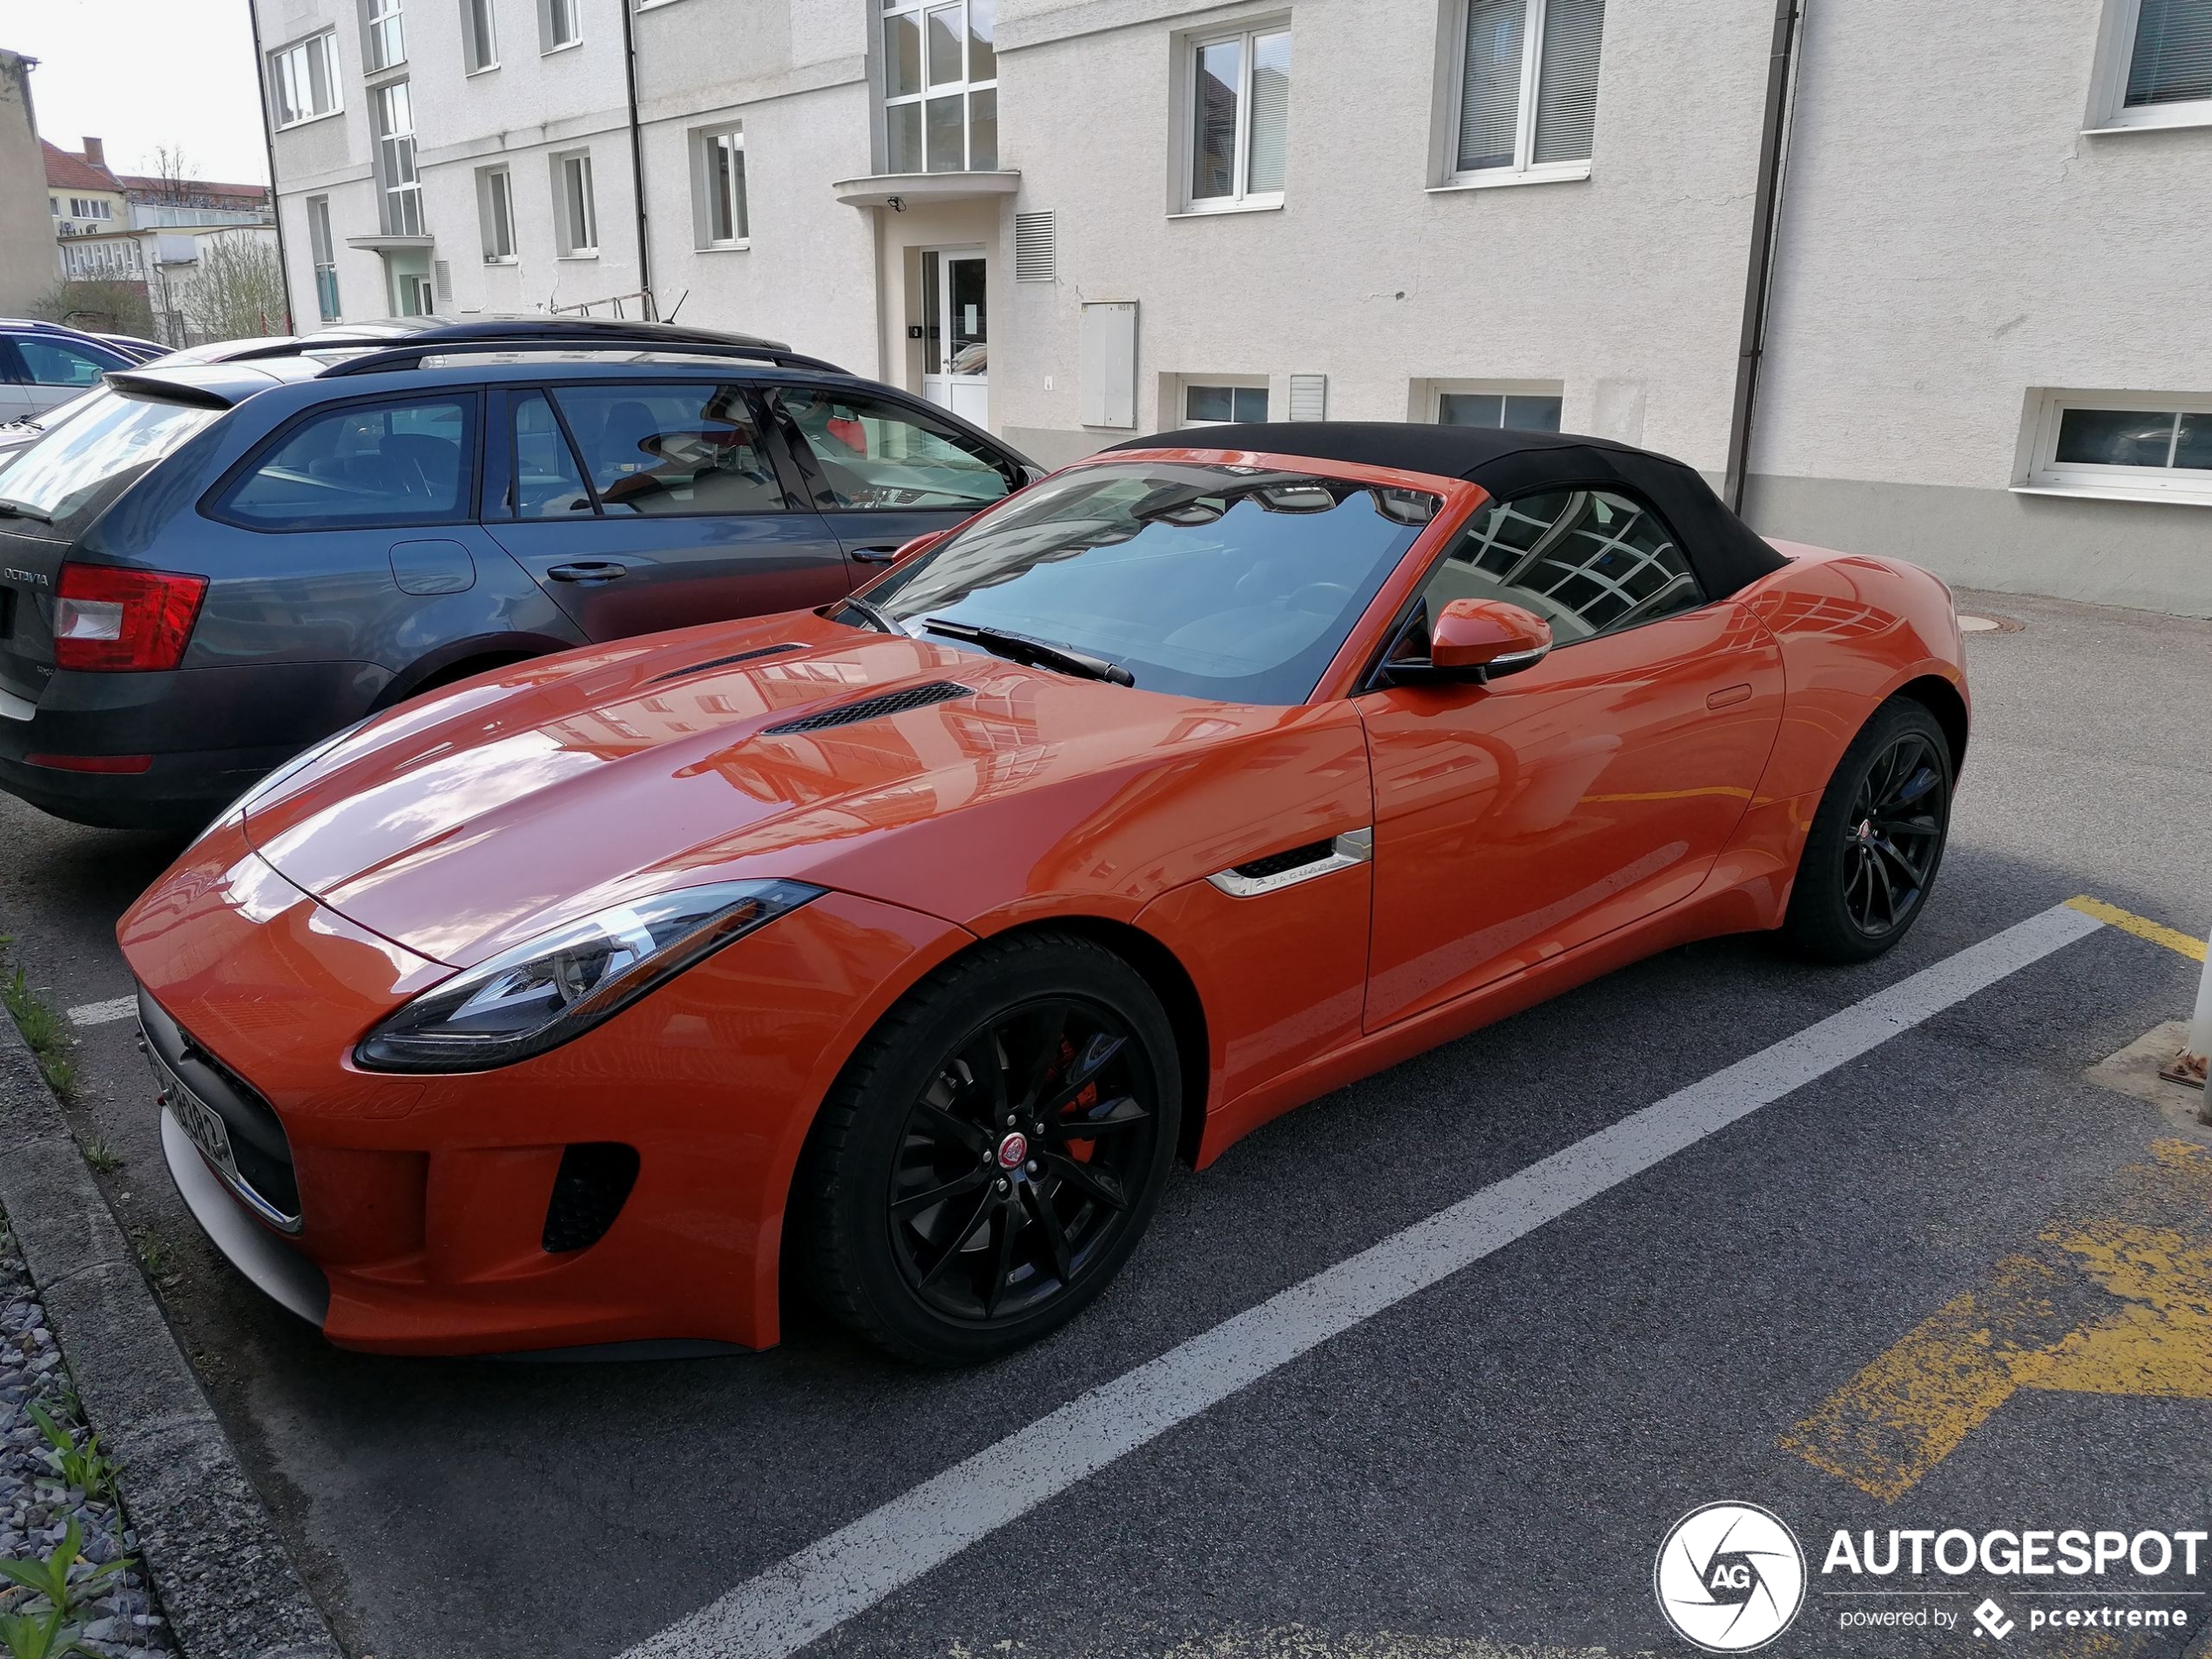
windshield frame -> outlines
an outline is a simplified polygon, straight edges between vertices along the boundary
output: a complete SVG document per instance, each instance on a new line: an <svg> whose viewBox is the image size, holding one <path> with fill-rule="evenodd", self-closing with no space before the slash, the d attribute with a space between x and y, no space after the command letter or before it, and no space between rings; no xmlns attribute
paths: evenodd
<svg viewBox="0 0 2212 1659"><path fill-rule="evenodd" d="M1235 466L1362 486L1415 491L1440 497L1441 506L1406 547L1355 617L1312 689L1301 702L1265 706L1312 707L1347 698L1359 691L1364 665L1402 606L1421 590L1427 572L1460 529L1488 498L1487 491L1469 481L1424 472L1272 452L1177 447L1113 448L1062 468L1037 483L1049 484L1092 469L1150 463ZM854 592L869 598L875 589L1005 511L1017 510L1031 495L1024 489L962 522L916 554L900 561ZM902 628L932 639L917 617L902 621ZM1054 642L1096 653L1096 644L1076 640ZM1154 687L1160 695L1192 695Z"/></svg>

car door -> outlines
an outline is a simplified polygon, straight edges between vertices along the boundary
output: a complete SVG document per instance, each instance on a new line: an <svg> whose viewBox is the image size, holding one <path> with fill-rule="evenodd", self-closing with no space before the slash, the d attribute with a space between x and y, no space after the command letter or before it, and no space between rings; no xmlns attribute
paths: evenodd
<svg viewBox="0 0 2212 1659"><path fill-rule="evenodd" d="M494 428L501 482L485 493L485 527L592 640L604 640L721 619L820 605L851 590L843 550L831 528L797 494L763 432L759 409L740 384L674 380L654 382L583 381L508 390Z"/></svg>
<svg viewBox="0 0 2212 1659"><path fill-rule="evenodd" d="M1459 597L1504 599L1539 613L1554 627L1554 649L1534 667L1487 684L1384 685L1355 698L1368 732L1375 788L1375 912L1366 1025L1372 1030L1461 995L1683 900L1701 884L1745 812L1778 729L1784 682L1778 648L1764 626L1733 603L1706 603L1673 535L1648 504L1611 487L1527 496L1481 507L1433 571L1393 653L1425 657L1426 618Z"/></svg>
<svg viewBox="0 0 2212 1659"><path fill-rule="evenodd" d="M922 406L872 392L824 385L785 384L772 392L780 428L804 471L816 503L854 567L855 582L867 580L905 541L951 528L1026 484L1028 474L1022 459Z"/></svg>
<svg viewBox="0 0 2212 1659"><path fill-rule="evenodd" d="M36 414L71 401L100 384L102 376L111 370L132 367L128 357L106 348L40 335L17 335L13 342L25 376L22 387L30 413Z"/></svg>
<svg viewBox="0 0 2212 1659"><path fill-rule="evenodd" d="M18 421L34 413L28 372L17 353L12 337L0 336L0 424Z"/></svg>

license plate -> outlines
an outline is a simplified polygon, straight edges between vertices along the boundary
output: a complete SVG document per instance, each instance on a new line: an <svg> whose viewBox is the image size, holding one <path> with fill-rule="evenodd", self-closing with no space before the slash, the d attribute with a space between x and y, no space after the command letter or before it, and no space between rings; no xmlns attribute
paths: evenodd
<svg viewBox="0 0 2212 1659"><path fill-rule="evenodd" d="M234 1184L240 1180L226 1123L219 1115L200 1100L152 1048L149 1042L148 1051L157 1078L163 1089L165 1104L197 1148Z"/></svg>

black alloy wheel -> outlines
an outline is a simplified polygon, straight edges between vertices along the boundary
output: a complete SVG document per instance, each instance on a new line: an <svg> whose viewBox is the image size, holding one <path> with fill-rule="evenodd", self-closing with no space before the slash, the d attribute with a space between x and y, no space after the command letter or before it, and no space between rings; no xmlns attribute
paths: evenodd
<svg viewBox="0 0 2212 1659"><path fill-rule="evenodd" d="M911 990L854 1051L811 1131L793 1193L793 1244L819 1300L840 1320L894 1353L929 1365L971 1363L1012 1351L1071 1318L1120 1270L1149 1223L1177 1147L1182 1096L1174 1032L1157 995L1130 964L1093 939L1041 931L983 943Z"/></svg>
<svg viewBox="0 0 2212 1659"><path fill-rule="evenodd" d="M1805 954L1830 961L1864 961L1885 952L1906 934L1925 907L1946 845L1955 765L1947 738L1930 710L1915 700L1896 697L1878 709L1840 759L1817 809L1801 856L1784 928Z"/></svg>

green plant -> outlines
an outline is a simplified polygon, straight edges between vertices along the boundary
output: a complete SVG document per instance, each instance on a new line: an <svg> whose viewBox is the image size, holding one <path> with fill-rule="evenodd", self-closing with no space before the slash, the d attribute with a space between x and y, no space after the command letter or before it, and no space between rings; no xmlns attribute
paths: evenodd
<svg viewBox="0 0 2212 1659"><path fill-rule="evenodd" d="M73 1043L64 1019L47 1006L29 984L24 969L18 966L0 988L0 997L38 1062L48 1082L57 1095L69 1096L75 1083L75 1067L69 1051Z"/></svg>
<svg viewBox="0 0 2212 1659"><path fill-rule="evenodd" d="M176 1278L175 1264L165 1241L149 1226L132 1229L132 1238L144 1269L149 1278L164 1285L172 1283Z"/></svg>
<svg viewBox="0 0 2212 1659"><path fill-rule="evenodd" d="M83 1154L88 1165L98 1174L110 1174L122 1167L124 1160L105 1136L96 1135L89 1137L82 1144Z"/></svg>
<svg viewBox="0 0 2212 1659"><path fill-rule="evenodd" d="M0 1613L0 1648L12 1659L65 1659L65 1656L87 1653L81 1641L82 1627L66 1622L67 1615L57 1608L42 1619L28 1614Z"/></svg>
<svg viewBox="0 0 2212 1659"><path fill-rule="evenodd" d="M74 1572L82 1554L82 1531L74 1518L68 1524L64 1539L44 1560L0 1559L0 1575L17 1588L13 1594L27 1592L34 1601L43 1601L54 1622L69 1615L106 1580L123 1570L125 1563L119 1560L79 1573ZM69 1651L66 1647L43 1650L56 1654Z"/></svg>
<svg viewBox="0 0 2212 1659"><path fill-rule="evenodd" d="M81 1446L69 1430L34 1401L27 1408L50 1448L41 1454L64 1487L82 1490L89 1495L104 1495L111 1492L117 1470L116 1461L100 1449L97 1433L89 1434Z"/></svg>

